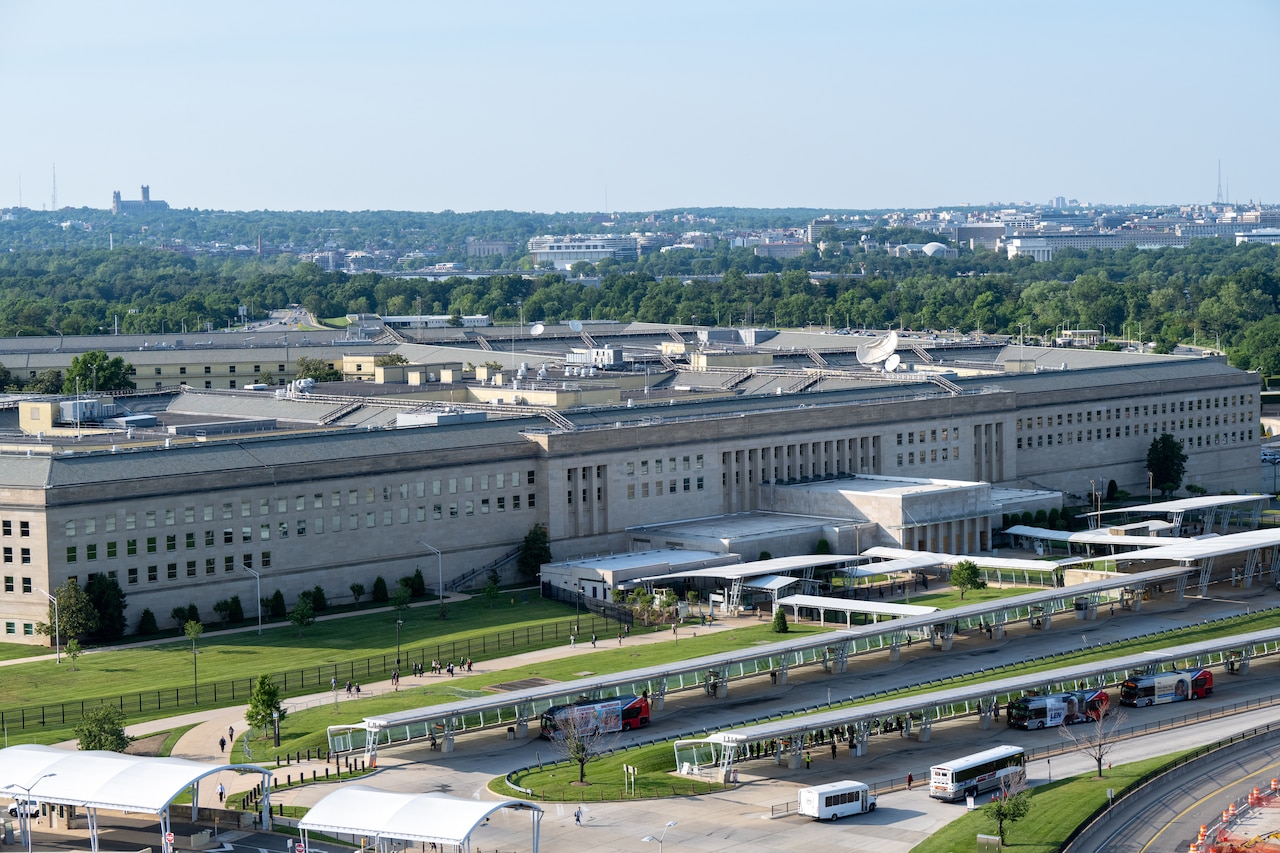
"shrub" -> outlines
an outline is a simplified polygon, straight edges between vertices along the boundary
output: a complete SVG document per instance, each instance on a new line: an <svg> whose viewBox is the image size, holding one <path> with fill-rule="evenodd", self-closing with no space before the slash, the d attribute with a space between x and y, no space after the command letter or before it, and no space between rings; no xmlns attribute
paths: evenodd
<svg viewBox="0 0 1280 853"><path fill-rule="evenodd" d="M154 613L150 608L145 608L140 615L137 631L138 634L148 635L158 633L158 627Z"/></svg>
<svg viewBox="0 0 1280 853"><path fill-rule="evenodd" d="M780 607L776 607L772 622L772 631L776 633L787 633L789 629L784 610Z"/></svg>
<svg viewBox="0 0 1280 853"><path fill-rule="evenodd" d="M1058 528L1060 517L1060 510L1056 507L1049 510L1047 517L1048 525L1052 528Z"/></svg>
<svg viewBox="0 0 1280 853"><path fill-rule="evenodd" d="M1040 509L1036 511L1034 518L1034 523L1039 526L1044 526L1047 520L1047 515L1044 509Z"/></svg>
<svg viewBox="0 0 1280 853"><path fill-rule="evenodd" d="M317 584L310 593L310 601L313 611L317 613L327 610L327 599L323 587Z"/></svg>
<svg viewBox="0 0 1280 853"><path fill-rule="evenodd" d="M384 578L380 575L375 578L371 595L371 600L376 603L385 603L389 601L389 593L387 584Z"/></svg>
<svg viewBox="0 0 1280 853"><path fill-rule="evenodd" d="M1021 523L1028 526L1033 524L1034 518L1033 514L1029 511L1024 511L1021 515Z"/></svg>
<svg viewBox="0 0 1280 853"><path fill-rule="evenodd" d="M267 603L267 609L271 617L276 618L282 618L286 616L288 612L284 596L281 590L277 589L272 595Z"/></svg>
<svg viewBox="0 0 1280 853"><path fill-rule="evenodd" d="M770 551L766 550L762 550L759 555L758 560L767 560L772 559L772 555Z"/></svg>
<svg viewBox="0 0 1280 853"><path fill-rule="evenodd" d="M414 598L423 598L426 594L426 583L422 572L419 567L409 579L409 586L411 594Z"/></svg>
<svg viewBox="0 0 1280 853"><path fill-rule="evenodd" d="M356 583L352 583L349 587L353 597L354 602L358 604L360 600L364 595L366 591L364 585L358 582Z"/></svg>

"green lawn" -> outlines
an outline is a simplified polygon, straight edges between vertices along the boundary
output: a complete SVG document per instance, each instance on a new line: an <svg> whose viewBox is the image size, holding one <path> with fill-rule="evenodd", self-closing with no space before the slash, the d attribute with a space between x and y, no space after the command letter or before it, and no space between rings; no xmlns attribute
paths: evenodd
<svg viewBox="0 0 1280 853"><path fill-rule="evenodd" d="M1033 789L1031 810L1025 819L1005 826L1006 848L1022 853L1056 853L1069 834L1098 808L1107 802L1107 788L1119 792L1176 759L1180 753L1119 766L1105 772L1102 778L1089 774L1047 784ZM960 805L957 819L912 849L911 853L968 853L976 850L976 834L995 834L997 824L980 809L966 813Z"/></svg>
<svg viewBox="0 0 1280 853"><path fill-rule="evenodd" d="M45 654L54 655L56 650L47 647L13 643L0 643L0 661L40 656Z"/></svg>

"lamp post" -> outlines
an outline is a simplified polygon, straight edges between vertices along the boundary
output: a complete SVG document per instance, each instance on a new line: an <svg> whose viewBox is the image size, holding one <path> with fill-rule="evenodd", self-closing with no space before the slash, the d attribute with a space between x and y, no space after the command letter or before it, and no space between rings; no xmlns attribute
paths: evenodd
<svg viewBox="0 0 1280 853"><path fill-rule="evenodd" d="M25 796L22 805L18 810L20 821L20 831L26 842L27 853L32 853L32 843L30 835L30 817L27 812L31 802L31 791L42 779L57 776L53 771L37 777L28 787L15 783L8 785L5 789L18 789L23 791Z"/></svg>
<svg viewBox="0 0 1280 853"><path fill-rule="evenodd" d="M45 595L53 605L55 613L55 638L56 662L60 665L60 626L59 607L57 598L43 589L37 587L37 590Z"/></svg>
<svg viewBox="0 0 1280 853"><path fill-rule="evenodd" d="M257 601L258 611L258 634L261 635L262 631L262 606L261 587L260 583L261 577L259 573L248 565L242 563L242 567L254 577L256 582Z"/></svg>
<svg viewBox="0 0 1280 853"><path fill-rule="evenodd" d="M273 739L275 748L279 748L280 744L280 734L279 727L280 713L278 708L272 710L273 730Z"/></svg>
<svg viewBox="0 0 1280 853"><path fill-rule="evenodd" d="M665 835L669 829L677 825L676 821L672 820L667 822L661 834L657 837L650 835L643 837L643 841L648 842L652 842L656 841L659 845L658 852L662 853Z"/></svg>
<svg viewBox="0 0 1280 853"><path fill-rule="evenodd" d="M404 623L403 619L396 619L397 645L396 666L398 671L401 659L401 630Z"/></svg>
<svg viewBox="0 0 1280 853"><path fill-rule="evenodd" d="M442 554L440 550L419 539L418 543L436 555L437 559L438 577L438 588L440 607L440 618L444 619L444 595L442 565Z"/></svg>

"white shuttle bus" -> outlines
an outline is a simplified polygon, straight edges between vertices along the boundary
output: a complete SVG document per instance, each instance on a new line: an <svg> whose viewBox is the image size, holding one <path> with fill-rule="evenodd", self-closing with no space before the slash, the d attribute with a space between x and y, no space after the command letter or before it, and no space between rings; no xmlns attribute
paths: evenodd
<svg viewBox="0 0 1280 853"><path fill-rule="evenodd" d="M860 814L874 811L876 807L876 797L870 793L868 785L855 781L846 780L817 786L803 788L798 791L798 813L819 820L835 820L843 816Z"/></svg>

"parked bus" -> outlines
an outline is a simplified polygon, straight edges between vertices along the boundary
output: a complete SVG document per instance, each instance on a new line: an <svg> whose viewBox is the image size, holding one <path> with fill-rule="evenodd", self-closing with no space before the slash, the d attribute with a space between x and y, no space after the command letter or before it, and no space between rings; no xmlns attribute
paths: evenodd
<svg viewBox="0 0 1280 853"><path fill-rule="evenodd" d="M1104 691L1085 690L1056 694L1024 696L1009 703L1006 709L1007 726L1025 729L1042 729L1048 726L1068 725L1102 719L1110 713L1110 695Z"/></svg>
<svg viewBox="0 0 1280 853"><path fill-rule="evenodd" d="M576 719L579 733L610 733L631 730L649 725L650 719L650 706L647 698L643 696L628 695L599 701L585 700L566 705L552 706L543 713L541 719L541 736L549 740L564 736L560 731L570 717Z"/></svg>
<svg viewBox="0 0 1280 853"><path fill-rule="evenodd" d="M1174 671L1138 676L1127 679L1120 685L1120 704L1137 707L1208 697L1213 691L1213 675L1208 669L1187 671Z"/></svg>
<svg viewBox="0 0 1280 853"><path fill-rule="evenodd" d="M819 820L835 820L843 816L873 812L876 808L876 797L870 793L868 785L856 781L846 780L817 786L803 788L798 791L798 813Z"/></svg>
<svg viewBox="0 0 1280 853"><path fill-rule="evenodd" d="M999 788L1005 779L1025 778L1025 754L1023 748L1007 745L1001 745L942 764L933 766L930 773L930 796L939 800L953 801L969 795L976 796L986 791Z"/></svg>

